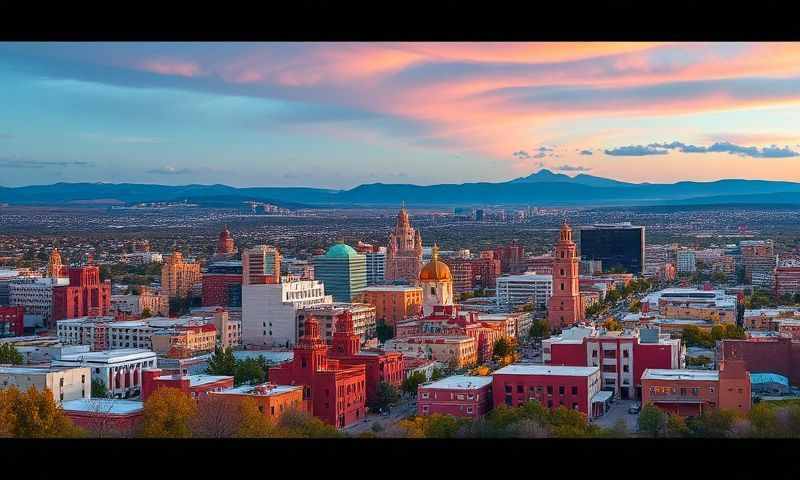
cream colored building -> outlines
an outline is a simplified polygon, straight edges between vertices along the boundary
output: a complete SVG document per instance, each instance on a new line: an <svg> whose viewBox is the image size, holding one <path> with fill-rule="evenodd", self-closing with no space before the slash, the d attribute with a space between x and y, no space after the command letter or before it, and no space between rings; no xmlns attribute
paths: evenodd
<svg viewBox="0 0 800 480"><path fill-rule="evenodd" d="M455 362L456 368L474 366L477 362L477 345L474 337L466 336L435 336L425 335L391 339L384 344L384 350L401 352L404 356L427 359L445 363Z"/></svg>
<svg viewBox="0 0 800 480"><path fill-rule="evenodd" d="M19 391L27 391L31 386L39 390L49 389L55 402L59 405L65 401L91 398L91 373L89 368L81 367L34 367L0 366L0 388L16 387Z"/></svg>
<svg viewBox="0 0 800 480"><path fill-rule="evenodd" d="M199 263L184 261L181 252L175 251L168 258L162 267L161 276L161 289L170 297L186 297L189 293L194 285L202 281L201 267Z"/></svg>
<svg viewBox="0 0 800 480"><path fill-rule="evenodd" d="M433 311L433 307L439 305L453 305L453 278L449 267L443 262L439 260L439 249L437 245L434 245L432 253L432 260L422 268L419 275L419 285L422 289L423 304L423 315L430 315Z"/></svg>

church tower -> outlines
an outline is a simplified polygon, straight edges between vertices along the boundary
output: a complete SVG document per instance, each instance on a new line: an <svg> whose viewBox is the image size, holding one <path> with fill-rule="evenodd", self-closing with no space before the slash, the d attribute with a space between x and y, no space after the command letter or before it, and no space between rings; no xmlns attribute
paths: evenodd
<svg viewBox="0 0 800 480"><path fill-rule="evenodd" d="M585 314L579 288L579 260L576 253L576 246L572 238L572 230L565 220L560 229L560 237L555 247L555 258L553 263L552 286L552 295L549 301L548 316L548 322L551 328L560 328L584 321Z"/></svg>
<svg viewBox="0 0 800 480"><path fill-rule="evenodd" d="M398 214L395 226L389 235L385 263L385 279L389 282L401 281L411 284L415 283L419 275L422 262L422 242L420 232L411 226L408 212L404 205Z"/></svg>
<svg viewBox="0 0 800 480"><path fill-rule="evenodd" d="M65 271L60 253L57 247L54 247L50 255L48 265L47 276L52 278L56 278L65 276Z"/></svg>
<svg viewBox="0 0 800 480"><path fill-rule="evenodd" d="M352 356L357 355L360 351L360 337L355 334L351 311L344 311L336 317L335 330L332 341L333 355L346 356Z"/></svg>
<svg viewBox="0 0 800 480"><path fill-rule="evenodd" d="M433 307L437 305L453 305L453 279L449 267L443 262L438 259L439 251L438 245L434 245L432 253L432 260L422 268L419 277L419 285L423 291L423 315L430 315L433 311Z"/></svg>

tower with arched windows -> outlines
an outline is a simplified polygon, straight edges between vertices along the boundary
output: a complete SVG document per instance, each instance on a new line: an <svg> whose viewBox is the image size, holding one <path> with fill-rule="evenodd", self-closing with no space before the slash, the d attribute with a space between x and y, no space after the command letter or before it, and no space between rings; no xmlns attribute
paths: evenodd
<svg viewBox="0 0 800 480"><path fill-rule="evenodd" d="M555 247L555 258L553 264L553 278L552 293L548 307L548 322L551 328L559 328L577 323L584 320L585 314L579 288L579 261L576 251L576 245L572 238L572 230L565 220L560 229L560 237Z"/></svg>

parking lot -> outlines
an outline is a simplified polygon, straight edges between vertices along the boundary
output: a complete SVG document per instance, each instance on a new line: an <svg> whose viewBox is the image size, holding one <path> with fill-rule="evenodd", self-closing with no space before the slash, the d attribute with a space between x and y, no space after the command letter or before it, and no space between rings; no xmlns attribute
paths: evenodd
<svg viewBox="0 0 800 480"><path fill-rule="evenodd" d="M631 400L615 400L610 406L609 410L603 416L593 420L593 424L606 428L611 428L621 418L624 422L629 432L636 432L638 429L637 423L638 419L638 415L628 413L628 409L638 402Z"/></svg>

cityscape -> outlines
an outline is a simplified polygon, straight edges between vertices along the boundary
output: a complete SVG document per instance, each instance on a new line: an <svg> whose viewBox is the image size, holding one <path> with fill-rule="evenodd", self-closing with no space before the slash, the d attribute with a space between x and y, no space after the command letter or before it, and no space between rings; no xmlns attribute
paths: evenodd
<svg viewBox="0 0 800 480"><path fill-rule="evenodd" d="M799 438L800 431L800 135L791 129L797 107L800 44L737 43L677 44L622 43L396 44L8 43L0 43L0 104L14 107L0 114L0 438L295 439Z"/></svg>

